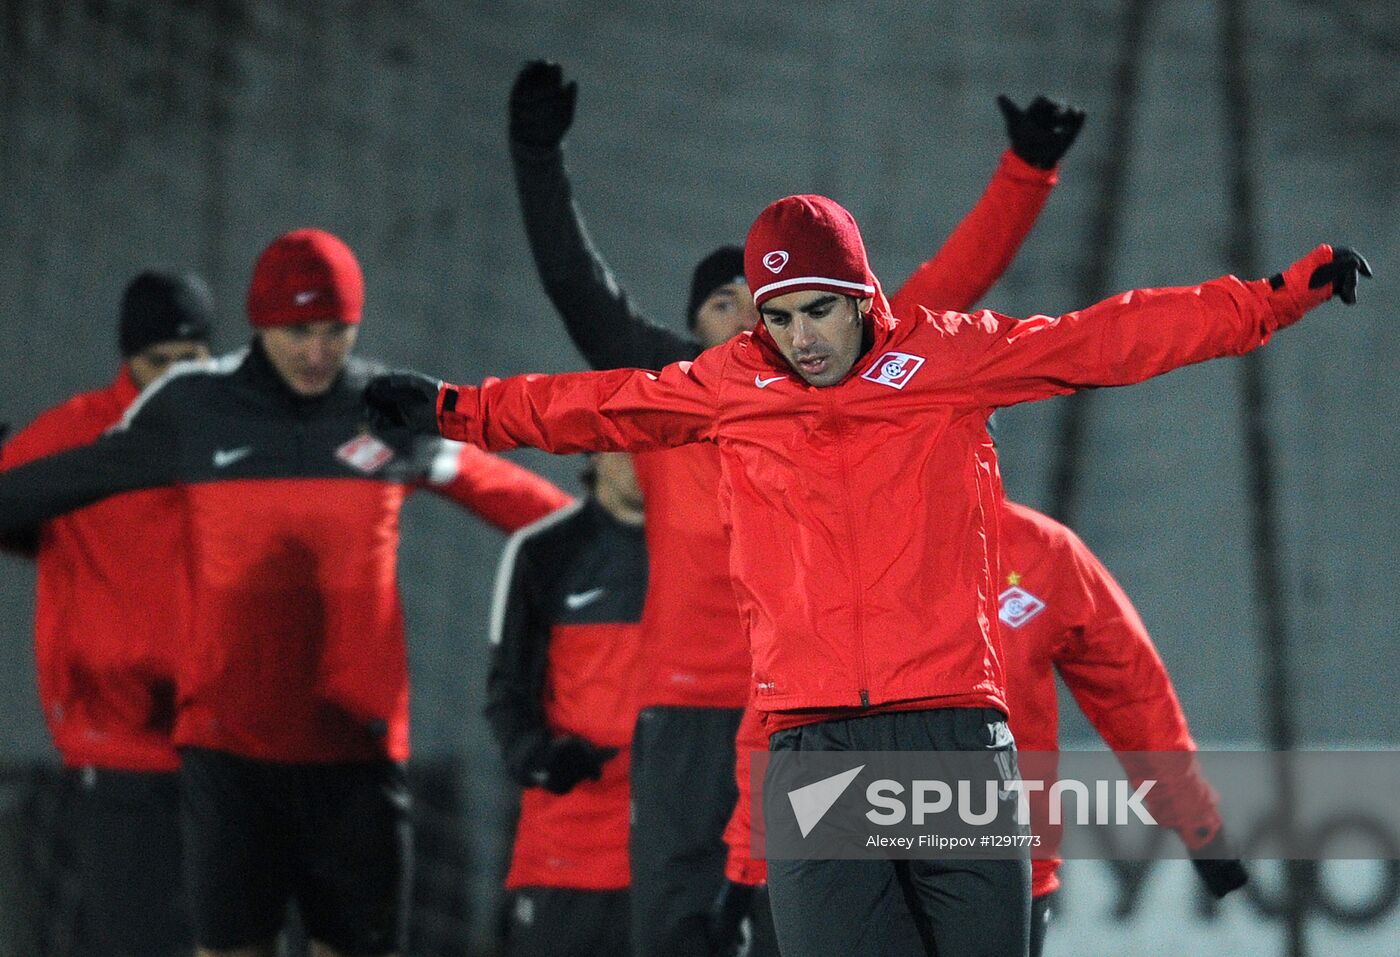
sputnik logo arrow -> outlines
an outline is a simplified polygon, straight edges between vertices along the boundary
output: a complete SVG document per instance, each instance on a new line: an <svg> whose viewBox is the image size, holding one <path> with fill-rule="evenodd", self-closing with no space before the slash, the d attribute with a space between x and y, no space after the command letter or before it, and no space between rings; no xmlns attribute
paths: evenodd
<svg viewBox="0 0 1400 957"><path fill-rule="evenodd" d="M841 796L865 765L849 770L788 792L788 796L803 838L807 836Z"/></svg>

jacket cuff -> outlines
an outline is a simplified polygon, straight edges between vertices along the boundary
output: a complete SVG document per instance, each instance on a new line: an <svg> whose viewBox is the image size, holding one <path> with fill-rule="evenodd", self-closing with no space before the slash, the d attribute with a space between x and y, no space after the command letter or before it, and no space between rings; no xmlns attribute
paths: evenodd
<svg viewBox="0 0 1400 957"><path fill-rule="evenodd" d="M439 433L445 438L477 444L473 435L474 418L466 413L465 392L468 387L462 387L447 383L443 383L439 390L436 402L436 416Z"/></svg>
<svg viewBox="0 0 1400 957"><path fill-rule="evenodd" d="M1267 283L1269 300L1276 322L1276 328L1285 328L1297 322L1305 313L1331 298L1333 291L1330 283L1314 289L1307 287L1314 270L1332 261L1334 248L1327 244L1321 244L1305 257L1292 264L1283 272L1261 282Z"/></svg>
<svg viewBox="0 0 1400 957"><path fill-rule="evenodd" d="M1013 179L1041 186L1048 190L1058 184L1058 165L1048 170L1034 166L1017 156L1013 149L1008 148L1001 157L997 173L1006 175Z"/></svg>

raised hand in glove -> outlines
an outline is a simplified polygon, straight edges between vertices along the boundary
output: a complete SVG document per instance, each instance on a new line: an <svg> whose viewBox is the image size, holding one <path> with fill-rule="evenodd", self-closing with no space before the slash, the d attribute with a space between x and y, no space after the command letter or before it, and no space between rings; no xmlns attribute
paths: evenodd
<svg viewBox="0 0 1400 957"><path fill-rule="evenodd" d="M417 435L439 435L436 409L438 396L442 383L435 378L415 372L395 372L375 377L366 386L363 396L368 423L372 432L393 447L400 448L410 445Z"/></svg>
<svg viewBox="0 0 1400 957"><path fill-rule="evenodd" d="M528 63L519 73L512 87L509 102L509 135L513 142L541 149L556 149L572 124L577 96L577 82L564 83L562 67L555 62L536 60Z"/></svg>
<svg viewBox="0 0 1400 957"><path fill-rule="evenodd" d="M1218 899L1243 886L1248 880L1248 873L1244 865L1226 839L1222 830L1205 845L1191 852L1192 863L1201 879L1214 897Z"/></svg>
<svg viewBox="0 0 1400 957"><path fill-rule="evenodd" d="M542 787L554 794L561 795L568 792L583 780L600 780L603 764L619 753L617 748L597 746L579 737L568 735L552 739L536 768L530 769L531 784Z"/></svg>
<svg viewBox="0 0 1400 957"><path fill-rule="evenodd" d="M751 915L755 887L726 879L710 908L706 918L706 935L711 957L738 957L747 952L749 942L744 925Z"/></svg>
<svg viewBox="0 0 1400 957"><path fill-rule="evenodd" d="M1356 303L1357 276L1372 277L1372 270L1364 257L1351 248L1321 245L1306 257L1296 262L1284 271L1271 277L1269 281L1273 290L1290 295L1305 310L1317 305L1335 295L1348 305Z"/></svg>
<svg viewBox="0 0 1400 957"><path fill-rule="evenodd" d="M1068 150L1077 136L1085 120L1085 112L1070 105L1038 95L1024 111L1004 94L997 97L997 103L1006 120L1007 130L1013 152L1030 165L1047 170L1053 168Z"/></svg>
<svg viewBox="0 0 1400 957"><path fill-rule="evenodd" d="M1332 293L1340 298L1343 303L1350 305L1356 302L1356 290L1358 273L1368 278L1372 276L1371 268L1365 259L1356 251L1348 247L1334 247L1332 261L1317 267L1309 279L1308 285L1311 290L1331 285Z"/></svg>

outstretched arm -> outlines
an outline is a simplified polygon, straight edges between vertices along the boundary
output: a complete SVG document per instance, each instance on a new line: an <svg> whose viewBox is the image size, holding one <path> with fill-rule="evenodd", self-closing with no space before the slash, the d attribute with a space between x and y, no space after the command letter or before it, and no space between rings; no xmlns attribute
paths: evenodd
<svg viewBox="0 0 1400 957"><path fill-rule="evenodd" d="M1088 387L1133 384L1182 366L1222 356L1243 354L1265 343L1276 330L1289 326L1336 293L1354 299L1356 273L1370 274L1365 262L1352 251L1324 245L1270 280L1244 281L1229 275L1197 286L1130 291L1060 317L1038 316L1018 320L985 311L970 315L948 313L921 317L938 327L950 349L961 356L949 388L972 393L976 401L995 407L1044 398Z"/></svg>
<svg viewBox="0 0 1400 957"><path fill-rule="evenodd" d="M540 519L572 501L571 497L542 477L514 463L465 443L441 440L425 483L428 489L461 505L502 531L513 532Z"/></svg>
<svg viewBox="0 0 1400 957"><path fill-rule="evenodd" d="M1057 163L1072 144L1083 122L1084 112L1039 96L1029 109L1022 111L1004 96L997 101L1006 117L1010 144L981 199L963 219L932 258L921 264L891 299L891 308L897 316L916 305L935 310L967 311L1000 279L1034 224L1057 179Z"/></svg>
<svg viewBox="0 0 1400 957"><path fill-rule="evenodd" d="M527 236L539 275L575 346L593 368L659 368L672 362L693 359L702 350L697 342L650 321L636 307L594 245L573 198L560 144L572 123L577 93L577 82L565 83L560 65L535 60L521 69L510 94L510 153Z"/></svg>
<svg viewBox="0 0 1400 957"><path fill-rule="evenodd" d="M121 492L170 484L176 479L178 464L173 435L168 427L168 402L152 395L149 400L132 409L122 423L90 444L49 455L52 436L29 443L14 442L5 451L5 468L0 474L0 531L9 534L36 527L45 521Z"/></svg>
<svg viewBox="0 0 1400 957"><path fill-rule="evenodd" d="M528 375L489 381L478 387L450 385L414 372L395 373L374 378L364 391L368 418L374 432L397 448L407 435L437 434L495 451L524 446L562 454L591 451L640 451L672 447L713 438L718 415L718 389L728 345L705 351L696 361L671 364L659 372L625 369L545 375Z"/></svg>

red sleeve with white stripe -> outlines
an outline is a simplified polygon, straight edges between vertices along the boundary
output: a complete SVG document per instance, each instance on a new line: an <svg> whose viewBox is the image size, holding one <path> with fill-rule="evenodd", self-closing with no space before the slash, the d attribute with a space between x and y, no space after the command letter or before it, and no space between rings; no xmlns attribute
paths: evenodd
<svg viewBox="0 0 1400 957"><path fill-rule="evenodd" d="M427 487L432 491L461 505L502 531L511 533L572 502L571 497L544 478L514 463L465 443L443 441L427 477Z"/></svg>

